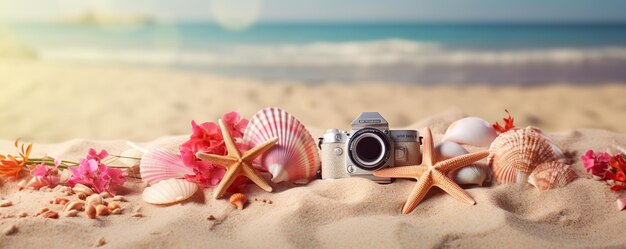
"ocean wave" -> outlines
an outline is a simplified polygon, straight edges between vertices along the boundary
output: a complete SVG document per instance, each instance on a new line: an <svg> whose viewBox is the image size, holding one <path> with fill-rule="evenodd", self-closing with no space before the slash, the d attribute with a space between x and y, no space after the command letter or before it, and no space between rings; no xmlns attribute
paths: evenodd
<svg viewBox="0 0 626 249"><path fill-rule="evenodd" d="M454 66L477 65L521 65L533 63L564 64L575 64L599 62L610 60L626 61L626 47L560 48L493 50L451 49L440 44L396 39L361 42L320 42L304 44L242 45L235 45L213 49L192 50L183 48L168 50L77 48L62 49L58 48L39 51L44 60L64 60L165 65L172 64L203 66L246 67L332 67L339 66L362 67L392 66L396 65L423 66L435 65L440 66L450 65Z"/></svg>

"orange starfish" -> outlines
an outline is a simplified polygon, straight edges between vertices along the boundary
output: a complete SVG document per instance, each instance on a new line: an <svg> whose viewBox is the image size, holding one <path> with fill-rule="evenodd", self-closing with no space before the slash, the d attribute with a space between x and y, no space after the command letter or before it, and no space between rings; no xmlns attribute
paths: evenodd
<svg viewBox="0 0 626 249"><path fill-rule="evenodd" d="M273 147L277 143L278 139L276 138L272 139L249 150L242 154L237 148L229 132L221 119L220 118L219 124L228 153L226 156L210 154L199 152L196 153L196 157L213 164L224 166L226 168L226 172L216 188L213 195L215 199L222 197L226 190L238 176L242 175L245 176L251 180L262 189L268 192L272 192L272 187L260 176L255 171L251 165L254 160L265 152Z"/></svg>
<svg viewBox="0 0 626 249"><path fill-rule="evenodd" d="M470 205L475 205L474 199L452 180L446 176L448 173L471 164L488 156L488 151L477 152L464 155L437 162L435 158L433 141L431 130L427 127L425 130L423 146L423 155L422 164L415 166L410 166L396 167L379 170L374 172L374 176L390 178L412 178L417 180L417 184L413 189L402 209L402 214L408 214L421 202L431 187L436 186L442 189L456 199Z"/></svg>

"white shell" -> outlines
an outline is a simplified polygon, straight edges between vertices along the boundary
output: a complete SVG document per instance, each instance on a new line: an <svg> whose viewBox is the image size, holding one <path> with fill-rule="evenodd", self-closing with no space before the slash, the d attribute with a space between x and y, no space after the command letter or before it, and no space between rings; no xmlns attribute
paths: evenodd
<svg viewBox="0 0 626 249"><path fill-rule="evenodd" d="M184 165L180 155L165 149L153 149L144 154L140 163L140 173L143 181L149 184L153 184L163 180L174 178L182 178L188 174L194 174L192 169Z"/></svg>
<svg viewBox="0 0 626 249"><path fill-rule="evenodd" d="M477 185L482 186L488 175L488 171L487 167L480 166L476 165L471 165L462 168L451 173L452 179L457 183L463 185Z"/></svg>
<svg viewBox="0 0 626 249"><path fill-rule="evenodd" d="M149 187L146 187L142 195L143 200L148 203L155 204L167 204L182 201L190 197L198 190L198 186L194 183L185 180L179 179L167 179L159 182Z"/></svg>
<svg viewBox="0 0 626 249"><path fill-rule="evenodd" d="M437 161L440 161L459 156L464 155L469 153L464 147L456 143L449 141L444 141L446 142L439 143L435 148L435 152L437 157Z"/></svg>
<svg viewBox="0 0 626 249"><path fill-rule="evenodd" d="M131 148L121 153L121 156L128 157L138 158L141 159L144 154L144 152L142 152L134 148ZM120 158L116 160L127 167L139 166L141 160L139 160L128 158Z"/></svg>
<svg viewBox="0 0 626 249"><path fill-rule="evenodd" d="M301 183L307 182L311 179L315 178L320 166L320 159L318 149L314 139L306 129L303 124L290 114L278 108L265 108L256 113L252 118L244 134L244 141L251 146L254 146L265 142L270 139L275 138L279 139L277 145L265 153L263 157L259 161L262 167L272 174L272 182L293 181Z"/></svg>
<svg viewBox="0 0 626 249"><path fill-rule="evenodd" d="M464 144L481 147L489 146L493 140L497 137L496 131L489 122L477 117L468 117L456 121L449 126L444 135L441 141L449 141L464 145Z"/></svg>
<svg viewBox="0 0 626 249"><path fill-rule="evenodd" d="M476 165L469 165L453 172L449 173L449 175L456 183L464 185L477 185L482 186L483 182L486 180L488 173L486 168ZM445 160L451 158L461 156L469 153L464 147L460 145L450 141L446 141L439 144L435 147L435 152L437 156L437 161Z"/></svg>

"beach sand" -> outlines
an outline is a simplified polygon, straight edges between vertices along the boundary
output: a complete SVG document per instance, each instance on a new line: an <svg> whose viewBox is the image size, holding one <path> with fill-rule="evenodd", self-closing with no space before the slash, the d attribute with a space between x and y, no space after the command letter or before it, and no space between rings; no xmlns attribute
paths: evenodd
<svg viewBox="0 0 626 249"><path fill-rule="evenodd" d="M605 150L613 144L626 145L624 85L614 84L574 87L560 84L534 87L453 86L427 87L383 83L355 84L292 85L287 82L270 83L167 70L49 64L26 61L0 61L0 73L3 84L2 113L0 123L0 154L14 153L11 140L18 136L34 144L33 157L48 155L74 160L84 156L90 147L109 150L114 155L129 149L126 140L138 141L141 146L174 148L189 135L191 120L214 121L227 111L238 110L248 117L262 107L277 106L287 110L302 120L316 137L329 127L347 129L351 120L362 111L380 111L394 128L422 129L431 126L437 143L450 123L465 116L479 116L490 121L501 120L507 107L514 114L518 126L534 125L541 128L565 151L577 153L573 167L582 178L563 188L540 192L530 185L491 185L466 189L478 204L470 206L458 202L440 190L432 190L410 215L401 215L400 210L415 182L401 179L387 185L380 185L365 179L317 180L306 185L276 184L274 193L266 193L254 186L250 186L249 199L271 199L272 204L252 200L244 210L235 210L226 199L213 200L211 188L199 192L188 202L165 207L146 204L140 199L144 183L131 179L120 192L129 200L122 204L125 213L91 220L82 217L53 220L36 217L0 219L0 231L15 225L18 231L11 235L0 234L0 248L83 248L92 246L100 237L106 240L105 248L218 248L234 247L255 248L335 248L356 247L379 248L439 248L454 247L477 248L515 248L626 247L626 213L615 208L616 193L610 191L604 183L589 179L578 157L588 149ZM60 193L26 190L18 191L13 180L1 179L0 196L13 202L14 206L0 207L0 214L16 215L25 210L31 216L42 207L60 211L60 206L47 203ZM129 216L139 206L145 217L138 218ZM206 220L207 215L215 215L216 221ZM471 152L485 149L470 147Z"/></svg>

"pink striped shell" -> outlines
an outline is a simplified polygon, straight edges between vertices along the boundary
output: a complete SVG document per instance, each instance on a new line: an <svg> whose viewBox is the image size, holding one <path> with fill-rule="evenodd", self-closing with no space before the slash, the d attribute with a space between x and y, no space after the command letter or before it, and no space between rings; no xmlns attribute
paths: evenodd
<svg viewBox="0 0 626 249"><path fill-rule="evenodd" d="M570 168L570 166L557 161L551 161L553 162L548 162L538 165L529 176L528 182L534 186L539 190L544 190L557 188L562 187L575 180L579 178L575 171Z"/></svg>
<svg viewBox="0 0 626 249"><path fill-rule="evenodd" d="M272 182L290 181L303 183L315 178L321 164L318 149L315 141L303 124L294 117L285 111L278 108L265 108L256 113L251 119L244 133L243 140L251 146L254 146L265 142L270 139L275 138L279 139L276 146L266 152L260 160L260 167L262 167L272 174Z"/></svg>
<svg viewBox="0 0 626 249"><path fill-rule="evenodd" d="M540 164L557 160L551 141L534 128L528 127L529 128L511 130L501 134L493 141L489 149L490 154L488 160L493 170L495 179L501 183L525 183L533 170Z"/></svg>

